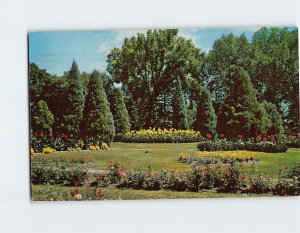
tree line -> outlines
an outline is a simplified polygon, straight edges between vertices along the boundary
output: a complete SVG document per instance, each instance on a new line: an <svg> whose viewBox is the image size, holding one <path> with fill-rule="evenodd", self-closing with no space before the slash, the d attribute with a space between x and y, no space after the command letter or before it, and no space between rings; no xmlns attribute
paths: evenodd
<svg viewBox="0 0 300 233"><path fill-rule="evenodd" d="M207 54L188 40L178 35L178 30L148 30L146 34L138 34L130 38L125 38L122 47L112 49L107 58L107 74L95 71L91 74L79 71L77 64L73 62L71 69L61 77L51 75L34 64L29 64L29 76L31 119L32 131L47 131L56 135L64 133L76 138L95 137L105 141L111 141L115 135L122 135L131 129L136 130L148 128L170 128L199 130L202 134L223 134L227 137L232 138L242 135L249 138L258 135L274 134L281 138L285 132L290 133L299 131L299 92L298 43L297 30L289 30L285 28L262 28L254 34L250 42L245 35L235 36L231 33L216 40L211 51ZM122 83L121 88L116 88L115 83Z"/></svg>

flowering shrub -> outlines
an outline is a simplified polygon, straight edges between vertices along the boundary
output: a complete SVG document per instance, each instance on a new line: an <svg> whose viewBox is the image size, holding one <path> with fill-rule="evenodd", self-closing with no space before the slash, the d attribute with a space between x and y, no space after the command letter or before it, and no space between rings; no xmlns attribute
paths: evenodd
<svg viewBox="0 0 300 233"><path fill-rule="evenodd" d="M257 151L261 152L274 153L279 153L286 152L288 148L286 144L277 142L265 142L243 141L203 141L205 142L200 142L197 146L197 148L201 151L225 151L242 150Z"/></svg>
<svg viewBox="0 0 300 233"><path fill-rule="evenodd" d="M100 150L100 147L98 146L94 146L92 145L87 148L92 151Z"/></svg>
<svg viewBox="0 0 300 233"><path fill-rule="evenodd" d="M122 140L123 142L140 143L176 143L193 142L200 141L202 138L200 134L200 132L192 130L179 130L171 128L172 129L153 129L149 128L151 129L136 131L131 131L127 133L124 135Z"/></svg>
<svg viewBox="0 0 300 233"><path fill-rule="evenodd" d="M101 149L107 150L111 150L110 149L107 143L103 142L101 146Z"/></svg>
<svg viewBox="0 0 300 233"><path fill-rule="evenodd" d="M211 152L199 151L197 152L190 153L186 152L183 152L179 153L179 161L185 163L191 163L195 165L200 164L216 164L220 163L222 164L231 163L229 164L245 162L254 161L256 160L255 156L251 153L247 152L233 151Z"/></svg>
<svg viewBox="0 0 300 233"><path fill-rule="evenodd" d="M87 174L86 170L80 167L74 168L69 168L69 161L62 159L55 161L43 158L32 158L31 165L31 182L34 184L55 184L72 185L76 184L78 185L83 183L86 178Z"/></svg>
<svg viewBox="0 0 300 233"><path fill-rule="evenodd" d="M240 178L243 173L243 168L239 166L219 166L209 167L195 167L190 171L186 172L180 171L174 172L176 171L168 172L164 171L158 172L152 172L148 170L133 170L128 172L126 177L121 181L118 187L123 188L128 188L150 190L156 190L163 189L177 191L193 191L210 190L214 189L220 192L236 192L239 190Z"/></svg>
<svg viewBox="0 0 300 233"><path fill-rule="evenodd" d="M45 147L47 148L43 148L42 152L43 150L43 154L46 154L53 153L55 150L49 147Z"/></svg>
<svg viewBox="0 0 300 233"><path fill-rule="evenodd" d="M289 147L296 148L300 148L300 133L295 134L297 135L289 135L287 138L287 144Z"/></svg>

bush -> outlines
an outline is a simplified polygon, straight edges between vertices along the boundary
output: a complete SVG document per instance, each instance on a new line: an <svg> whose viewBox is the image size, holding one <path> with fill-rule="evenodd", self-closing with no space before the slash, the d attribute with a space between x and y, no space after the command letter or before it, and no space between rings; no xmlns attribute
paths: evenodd
<svg viewBox="0 0 300 233"><path fill-rule="evenodd" d="M296 138L292 138L288 139L287 143L288 147L293 148L300 148L300 137Z"/></svg>
<svg viewBox="0 0 300 233"><path fill-rule="evenodd" d="M248 141L250 142L236 141L203 141L205 142L200 142L197 146L197 148L201 151L224 151L243 150L256 151L270 153L282 153L287 151L288 147L286 144L277 142L256 142Z"/></svg>
<svg viewBox="0 0 300 233"><path fill-rule="evenodd" d="M197 192L201 190L210 190L214 189L220 192L236 192L239 190L240 178L243 173L243 168L236 166L209 166L211 167L205 166L207 167L193 167L191 171L185 172L181 171L175 172L169 172L164 171L158 172L152 172L148 170L135 170L129 171L124 179L121 180L118 187L123 188L128 188L150 190L156 190L163 189L177 191L192 191Z"/></svg>
<svg viewBox="0 0 300 233"><path fill-rule="evenodd" d="M52 185L56 184L69 185L78 185L82 184L85 180L87 175L87 170L80 167L74 168L69 168L69 161L62 159L56 159L54 160L42 158L33 158L31 164L31 182L34 184L48 184Z"/></svg>

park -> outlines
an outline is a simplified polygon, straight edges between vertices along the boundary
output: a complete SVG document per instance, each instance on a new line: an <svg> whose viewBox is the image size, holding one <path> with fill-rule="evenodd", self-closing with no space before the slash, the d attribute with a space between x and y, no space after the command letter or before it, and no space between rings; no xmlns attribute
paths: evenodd
<svg viewBox="0 0 300 233"><path fill-rule="evenodd" d="M299 76L298 57L298 31L294 28L260 28L249 40L244 34L236 35L230 33L215 40L209 53L196 46L192 40L180 35L178 29L152 30L124 38L122 46L112 48L106 58L107 65L106 72L95 70L91 72L79 71L80 64L73 60L71 68L62 75L51 74L33 62L29 63L30 126L30 168L31 196L33 201L67 201L196 198L297 196L300 192Z"/></svg>

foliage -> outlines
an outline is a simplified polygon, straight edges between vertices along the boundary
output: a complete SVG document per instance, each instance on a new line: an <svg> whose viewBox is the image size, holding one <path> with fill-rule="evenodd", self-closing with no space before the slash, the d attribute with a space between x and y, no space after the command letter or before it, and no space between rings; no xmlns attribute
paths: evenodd
<svg viewBox="0 0 300 233"><path fill-rule="evenodd" d="M297 136L291 135L288 136L287 144L289 147L296 148L300 148L300 133L297 133Z"/></svg>
<svg viewBox="0 0 300 233"><path fill-rule="evenodd" d="M101 80L97 71L94 71L90 78L88 89L88 93L85 102L83 118L81 124L81 131L84 138L89 138L93 140L93 144L99 145L103 142L110 143L113 139L115 133L115 129L114 124L112 113L110 111L109 104L107 100L107 97L104 90L102 80Z"/></svg>
<svg viewBox="0 0 300 233"><path fill-rule="evenodd" d="M39 100L36 106L32 106L32 113L31 111L32 116L31 127L32 125L32 130L34 130L34 132L44 132L47 134L52 134L52 126L54 122L54 118L53 115L50 110L49 110L46 102L42 100Z"/></svg>
<svg viewBox="0 0 300 233"><path fill-rule="evenodd" d="M288 148L286 144L278 142L264 141L266 142L260 141L261 142L252 141L248 140L250 141L220 141L222 142L214 141L206 141L200 142L197 146L197 148L201 151L225 151L242 150L257 151L271 153L279 153L286 152Z"/></svg>
<svg viewBox="0 0 300 233"><path fill-rule="evenodd" d="M188 126L187 111L184 100L182 91L181 82L179 77L177 77L177 84L175 93L173 99L173 107L172 120L172 124L173 128L178 129L187 129Z"/></svg>
<svg viewBox="0 0 300 233"><path fill-rule="evenodd" d="M229 71L228 78L228 84L230 92L225 100L223 109L224 113L225 126L224 130L225 136L231 138L235 137L239 134L241 134L245 137L252 137L259 134L265 134L270 127L271 123L263 104L259 103L256 96L258 92L253 87L249 75L246 71L233 65ZM223 124L223 121L218 123Z"/></svg>
<svg viewBox="0 0 300 233"><path fill-rule="evenodd" d="M194 129L200 131L203 135L208 134L210 134L215 135L216 133L217 117L214 111L214 109L212 105L212 101L210 93L207 89L203 87L199 87L199 96L197 110L196 116L196 120L194 124Z"/></svg>
<svg viewBox="0 0 300 233"><path fill-rule="evenodd" d="M84 99L82 85L81 81L79 78L79 70L76 62L73 61L70 71L68 72L67 79L69 83L68 87L66 91L66 98L64 108L65 111L63 117L61 125L61 130L66 134L71 136L71 138L78 139L80 132L80 128L79 126L82 119L83 110L84 104Z"/></svg>
<svg viewBox="0 0 300 233"><path fill-rule="evenodd" d="M253 34L252 47L254 51L254 55L252 58L255 62L250 75L253 77L253 83L258 90L260 99L263 100L274 103L282 115L283 115L285 124L291 133L299 129L299 74L298 39L298 29L291 30L287 28L262 28Z"/></svg>
<svg viewBox="0 0 300 233"><path fill-rule="evenodd" d="M276 105L266 101L263 102L264 105L269 118L271 121L271 127L268 129L267 134L268 135L276 135L277 138L282 139L284 138L284 131L283 122L281 116L278 111Z"/></svg>
<svg viewBox="0 0 300 233"><path fill-rule="evenodd" d="M61 158L59 161L52 161L48 159L42 158L32 158L31 163L31 182L34 184L57 184L70 185L79 184L83 183L87 175L87 171L81 167L71 168L68 167L69 162ZM55 165L52 164L56 162Z"/></svg>
<svg viewBox="0 0 300 233"><path fill-rule="evenodd" d="M122 141L127 142L132 142L136 143L140 142L151 143L177 143L190 142L194 142L198 141L202 139L200 132L192 130L179 130L171 128L172 129L163 129L157 128L159 129L152 129L136 131L131 131L125 134L122 140Z"/></svg>
<svg viewBox="0 0 300 233"><path fill-rule="evenodd" d="M182 81L182 86L184 93L188 93L190 89L189 79L200 79L204 60L204 53L192 43L192 41L179 36L178 30L172 29L166 30L148 30L146 34L139 33L131 38L125 38L124 42L121 48L114 48L108 56L108 70L115 82L122 82L122 88L125 94L125 102L129 112L132 129L138 130L142 128L156 127L169 128L172 126L172 97L177 85L175 81L178 76Z"/></svg>
<svg viewBox="0 0 300 233"><path fill-rule="evenodd" d="M118 88L115 88L113 92L113 95L112 100L110 103L110 108L113 115L115 130L116 135L120 135L121 136L128 132L130 129L129 117L124 100L123 93L122 95L122 90Z"/></svg>

